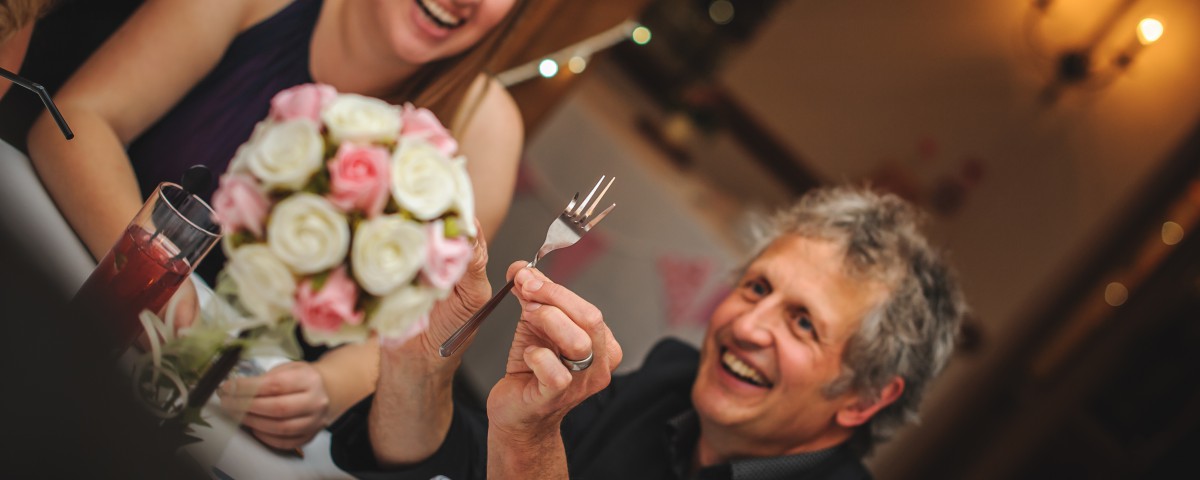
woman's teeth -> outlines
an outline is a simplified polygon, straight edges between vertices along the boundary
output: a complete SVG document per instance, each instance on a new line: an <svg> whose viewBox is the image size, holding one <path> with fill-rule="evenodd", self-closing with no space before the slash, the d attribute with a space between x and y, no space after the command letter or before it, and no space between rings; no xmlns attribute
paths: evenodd
<svg viewBox="0 0 1200 480"><path fill-rule="evenodd" d="M734 375L755 385L763 387L770 387L770 383L755 369L742 361L736 356L729 352L724 352L721 358L723 366Z"/></svg>
<svg viewBox="0 0 1200 480"><path fill-rule="evenodd" d="M461 26L465 21L447 11L439 4L433 0L417 0L418 4L427 16L442 28L452 29Z"/></svg>

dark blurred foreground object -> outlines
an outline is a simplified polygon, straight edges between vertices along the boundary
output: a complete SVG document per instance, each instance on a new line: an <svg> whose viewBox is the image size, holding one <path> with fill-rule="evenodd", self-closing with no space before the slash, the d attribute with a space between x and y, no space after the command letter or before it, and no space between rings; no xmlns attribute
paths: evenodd
<svg viewBox="0 0 1200 480"><path fill-rule="evenodd" d="M5 327L2 365L3 393L0 397L0 410L6 419L0 441L0 478L119 478L123 479L208 478L200 468L175 455L169 441L164 440L155 420L132 400L132 391L126 380L106 362L94 361L102 353L74 328L66 300L57 293L49 276L38 266L36 256L14 245L10 231L0 231L0 306Z"/></svg>

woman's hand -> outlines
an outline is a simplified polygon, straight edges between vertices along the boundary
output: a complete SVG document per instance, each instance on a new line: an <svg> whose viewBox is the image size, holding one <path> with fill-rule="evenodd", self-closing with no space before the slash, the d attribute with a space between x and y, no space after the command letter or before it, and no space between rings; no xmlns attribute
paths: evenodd
<svg viewBox="0 0 1200 480"><path fill-rule="evenodd" d="M308 362L291 362L279 366L258 377L246 377L233 380L222 387L220 394L223 403L238 400L236 392L253 392L254 396L241 423L256 437L265 444L277 449L292 449L305 445L330 422L330 398L319 370Z"/></svg>

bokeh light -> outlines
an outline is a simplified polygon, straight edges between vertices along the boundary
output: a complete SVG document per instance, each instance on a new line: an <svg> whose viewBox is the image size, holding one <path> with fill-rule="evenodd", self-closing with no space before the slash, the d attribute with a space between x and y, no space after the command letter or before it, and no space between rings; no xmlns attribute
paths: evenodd
<svg viewBox="0 0 1200 480"><path fill-rule="evenodd" d="M1149 45L1160 39L1164 32L1164 26L1159 20L1152 18L1144 18L1139 23L1137 29L1137 35L1139 42L1143 45Z"/></svg>
<svg viewBox="0 0 1200 480"><path fill-rule="evenodd" d="M650 29L644 26L638 26L632 31L631 36L632 40L636 43L640 45L644 45L650 42L652 36Z"/></svg>
<svg viewBox="0 0 1200 480"><path fill-rule="evenodd" d="M1118 282L1112 282L1107 285L1104 293L1105 301L1110 305L1115 307L1123 305L1128 300L1128 290L1124 285Z"/></svg>
<svg viewBox="0 0 1200 480"><path fill-rule="evenodd" d="M1175 245L1182 241L1184 234L1184 229L1180 224L1171 221L1163 222L1161 233L1161 237L1163 242L1168 245Z"/></svg>
<svg viewBox="0 0 1200 480"><path fill-rule="evenodd" d="M568 61L568 70L575 74L580 74L586 69L587 65L587 61L584 57L580 56L572 56Z"/></svg>
<svg viewBox="0 0 1200 480"><path fill-rule="evenodd" d="M735 12L734 4L727 0L716 0L709 5L708 12L710 19L715 23L719 25L724 25L729 23L733 20Z"/></svg>
<svg viewBox="0 0 1200 480"><path fill-rule="evenodd" d="M559 68L558 64L552 59L543 59L538 66L538 70L541 75L546 78L554 77L558 72Z"/></svg>

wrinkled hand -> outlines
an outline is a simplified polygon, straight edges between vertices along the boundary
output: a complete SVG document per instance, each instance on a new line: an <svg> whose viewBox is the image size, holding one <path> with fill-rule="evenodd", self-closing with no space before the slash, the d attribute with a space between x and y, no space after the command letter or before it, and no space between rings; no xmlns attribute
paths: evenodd
<svg viewBox="0 0 1200 480"><path fill-rule="evenodd" d="M223 404L232 404L239 401L237 392L253 392L253 397L241 423L266 445L279 449L290 449L300 447L307 443L333 419L328 419L330 400L319 370L308 362L290 362L274 368L261 376L237 378L223 385L219 392Z"/></svg>
<svg viewBox="0 0 1200 480"><path fill-rule="evenodd" d="M424 350L423 354L439 357L440 345L472 316L480 308L487 302L492 293L492 288L487 276L486 266L488 261L487 242L483 235L482 227L476 218L476 229L478 233L472 251L472 257L465 272L448 297L436 304L430 314L429 328L418 336L419 342L410 342L418 345ZM459 350L459 357L465 348Z"/></svg>
<svg viewBox="0 0 1200 480"><path fill-rule="evenodd" d="M538 270L525 267L527 262L516 262L509 267L508 276L515 279L514 293L521 302L522 312L510 350L505 375L489 393L487 410L491 427L517 440L556 434L562 419L571 409L609 384L612 372L622 360L622 351L597 308L566 288L552 282ZM594 361L588 369L572 373L560 360L560 356L576 360L583 360L591 353Z"/></svg>

